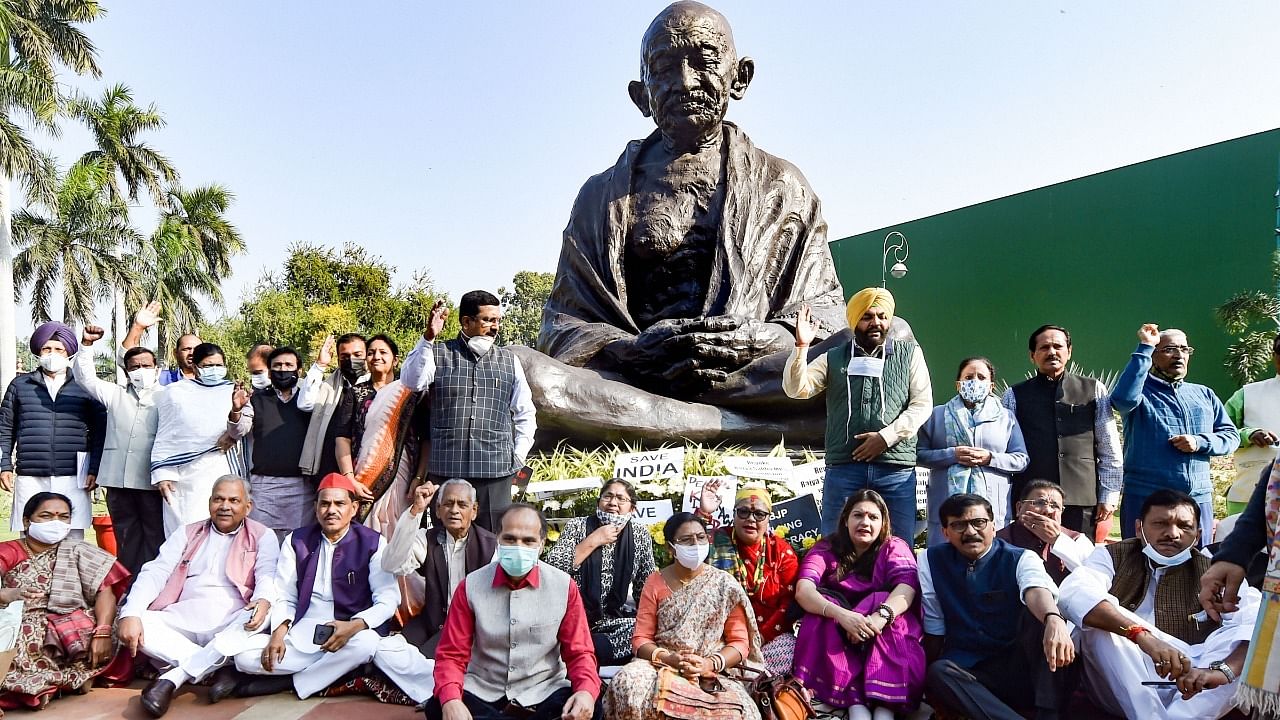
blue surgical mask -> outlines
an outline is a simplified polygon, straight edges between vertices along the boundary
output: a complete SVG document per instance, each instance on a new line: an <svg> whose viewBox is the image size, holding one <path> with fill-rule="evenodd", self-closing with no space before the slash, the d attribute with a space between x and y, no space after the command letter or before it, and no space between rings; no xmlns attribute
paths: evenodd
<svg viewBox="0 0 1280 720"><path fill-rule="evenodd" d="M214 385L219 383L225 379L227 369L223 366L211 366L209 367L201 367L197 368L197 379L201 384L210 385Z"/></svg>
<svg viewBox="0 0 1280 720"><path fill-rule="evenodd" d="M505 573L511 577L522 577L530 572L537 563L540 549L516 545L499 545L497 549L498 560Z"/></svg>

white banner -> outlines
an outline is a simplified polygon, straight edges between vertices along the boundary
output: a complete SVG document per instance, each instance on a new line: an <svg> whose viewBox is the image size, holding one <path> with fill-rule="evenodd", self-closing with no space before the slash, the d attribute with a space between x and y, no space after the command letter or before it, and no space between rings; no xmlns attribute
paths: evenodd
<svg viewBox="0 0 1280 720"><path fill-rule="evenodd" d="M614 477L626 480L635 485L661 480L678 480L683 477L685 448L671 448L671 449L634 453L619 453L615 459ZM671 485L678 486L678 482Z"/></svg>
<svg viewBox="0 0 1280 720"><path fill-rule="evenodd" d="M748 456L724 456L723 462L729 472L737 477L782 482L786 482L790 479L793 466L789 458L783 457Z"/></svg>
<svg viewBox="0 0 1280 720"><path fill-rule="evenodd" d="M670 499L660 499L662 500L642 501L637 502L634 512L635 516L647 526L660 522L664 522L674 514L673 504Z"/></svg>
<svg viewBox="0 0 1280 720"><path fill-rule="evenodd" d="M820 505L821 502L823 485L825 478L825 463L821 460L793 467L788 484L789 488L798 496L809 494L814 495Z"/></svg>
<svg viewBox="0 0 1280 720"><path fill-rule="evenodd" d="M536 500L543 500L561 495L571 494L587 490L599 490L602 486L602 479L598 477L588 477L536 482L530 483L524 490Z"/></svg>

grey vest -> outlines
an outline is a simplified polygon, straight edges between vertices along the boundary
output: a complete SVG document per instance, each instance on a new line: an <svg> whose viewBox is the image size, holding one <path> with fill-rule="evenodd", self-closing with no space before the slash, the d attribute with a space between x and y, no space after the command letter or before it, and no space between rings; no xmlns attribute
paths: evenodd
<svg viewBox="0 0 1280 720"><path fill-rule="evenodd" d="M465 582L466 597L474 618L474 632L471 658L465 675L464 690L490 703L505 698L526 707L536 706L556 691L571 685L567 675L567 667L561 657L558 633L567 610L569 585L572 581L568 575L544 562L538 562L539 586L512 590L503 585L493 586L498 563L491 563L468 575Z"/></svg>
<svg viewBox="0 0 1280 720"><path fill-rule="evenodd" d="M514 355L506 348L494 347L478 360L461 337L433 345L436 370L434 380L429 390L431 447L428 472L437 476L488 479L512 475L522 466L515 453L511 401L516 380Z"/></svg>
<svg viewBox="0 0 1280 720"><path fill-rule="evenodd" d="M1027 482L1033 479L1046 479L1057 483L1062 487L1067 505L1092 507L1098 503L1098 481L1095 445L1095 426L1098 390L1096 381L1067 372L1056 383L1037 373L1033 378L1013 386L1016 409L1015 415L1023 435L1030 461L1026 469L1012 477L1012 497L1019 498Z"/></svg>
<svg viewBox="0 0 1280 720"><path fill-rule="evenodd" d="M880 379L863 376L848 376L847 371L854 342L844 343L827 352L828 367L826 397L827 413L825 462L828 466L852 462L852 453L861 441L852 439L858 434L880 430L897 418L907 406L909 398L910 363L916 346L914 342L892 339L887 342L883 375ZM914 436L891 446L872 462L911 466L916 464L916 440ZM881 398L882 379L884 392L883 405Z"/></svg>

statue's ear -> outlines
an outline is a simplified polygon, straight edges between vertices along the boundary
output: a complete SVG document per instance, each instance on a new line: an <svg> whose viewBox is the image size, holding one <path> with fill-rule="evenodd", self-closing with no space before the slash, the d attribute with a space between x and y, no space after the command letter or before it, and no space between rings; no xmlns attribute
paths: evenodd
<svg viewBox="0 0 1280 720"><path fill-rule="evenodd" d="M651 117L652 113L649 102L649 97L642 81L631 81L628 85L628 92L632 101L645 117Z"/></svg>
<svg viewBox="0 0 1280 720"><path fill-rule="evenodd" d="M739 100L744 97L747 87L753 78L755 70L755 65L754 60L748 57L744 57L739 60L737 64L735 77L731 87L730 94L733 99Z"/></svg>

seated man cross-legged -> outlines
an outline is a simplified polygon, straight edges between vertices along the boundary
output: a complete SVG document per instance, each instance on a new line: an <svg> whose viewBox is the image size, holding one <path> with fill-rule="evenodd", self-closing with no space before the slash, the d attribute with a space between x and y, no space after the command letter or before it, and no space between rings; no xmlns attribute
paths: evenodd
<svg viewBox="0 0 1280 720"><path fill-rule="evenodd" d="M1224 613L1217 622L1202 610L1199 598L1201 576L1209 569L1210 559L1193 548L1201 535L1200 505L1190 496L1174 490L1157 490L1145 498L1136 524L1135 537L1096 549L1084 566L1072 573L1061 586L1061 602L1065 616L1084 627L1080 646L1092 699L1109 712L1143 720L1187 719L1210 720L1224 716L1235 707L1236 678L1241 674L1254 626L1260 595L1255 588L1241 588L1238 612Z"/></svg>
<svg viewBox="0 0 1280 720"><path fill-rule="evenodd" d="M301 699L318 693L350 671L372 660L404 693L417 702L424 702L431 693L430 663L401 636L386 637L389 622L401 599L396 579L382 569L383 538L371 529L352 522L359 506L354 480L333 472L320 481L315 508L317 523L296 530L285 537L276 572L280 598L272 612L273 631L269 637L258 635L257 647L236 655L236 667L242 672L260 676L240 682L232 691L239 696L270 694L293 688Z"/></svg>
<svg viewBox="0 0 1280 720"><path fill-rule="evenodd" d="M1021 720L1014 707L1035 707L1037 720L1055 720L1063 714L1072 691L1074 650L1069 629L1054 600L1058 591L1037 554L996 539L991 506L985 498L972 494L956 494L945 500L938 511L946 542L929 548L918 558L923 610L926 653L932 662L926 674L927 702L943 717L963 716L975 720Z"/></svg>
<svg viewBox="0 0 1280 720"><path fill-rule="evenodd" d="M269 528L247 517L252 507L249 483L236 475L226 475L215 481L209 501L210 519L192 524L173 534L162 544L158 557L144 565L132 587L120 615L118 633L121 641L135 656L138 650L171 667L144 690L141 697L142 707L155 718L166 714L174 693L186 682L196 681L252 645L251 637L263 627L277 595L274 581L279 550L276 537Z"/></svg>
<svg viewBox="0 0 1280 720"><path fill-rule="evenodd" d="M540 510L525 503L508 505L499 518L497 560L468 575L456 589L435 655L435 695L424 705L427 720L597 720L602 717L599 700L601 683L588 620L578 588L569 575L538 559L546 541L548 523Z"/></svg>

